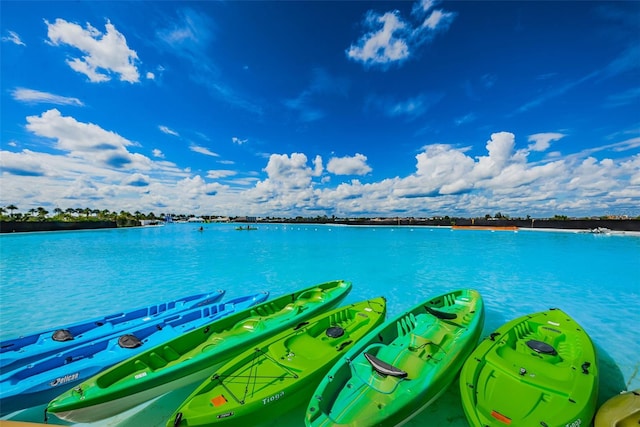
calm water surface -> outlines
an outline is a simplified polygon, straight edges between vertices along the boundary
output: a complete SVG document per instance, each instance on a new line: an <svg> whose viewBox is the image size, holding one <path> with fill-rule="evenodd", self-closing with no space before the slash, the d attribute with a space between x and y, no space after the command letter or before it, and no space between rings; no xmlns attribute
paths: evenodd
<svg viewBox="0 0 640 427"><path fill-rule="evenodd" d="M199 292L224 289L228 298L266 289L274 296L337 278L351 281L354 286L345 304L381 295L387 298L390 317L426 299L452 289L471 287L481 291L487 307L483 337L512 318L558 306L573 317L589 332L598 349L601 374L600 403L622 390L640 388L640 341L637 336L640 319L640 237L535 231L497 232L414 227L356 227L317 225L258 225L258 231L235 231L235 224L205 224L202 233L195 224L174 224L161 227L91 231L13 234L0 236L0 335L3 339L50 327ZM149 426L162 425L189 390L181 390L134 410L98 425ZM439 400L408 424L466 426L457 381ZM13 414L9 418L42 422L42 407ZM300 426L304 407L273 424ZM50 423L59 422L50 416Z"/></svg>

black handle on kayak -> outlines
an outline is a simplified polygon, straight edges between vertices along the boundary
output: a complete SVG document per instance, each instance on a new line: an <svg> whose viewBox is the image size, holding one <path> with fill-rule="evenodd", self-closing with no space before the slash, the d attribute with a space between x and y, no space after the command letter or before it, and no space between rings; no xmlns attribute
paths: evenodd
<svg viewBox="0 0 640 427"><path fill-rule="evenodd" d="M181 423L183 414L180 412L178 412L174 420L174 427L178 427L180 424Z"/></svg>
<svg viewBox="0 0 640 427"><path fill-rule="evenodd" d="M344 342L339 346L338 346L337 350L338 352L342 351L345 347L349 345L354 341L351 340L349 340Z"/></svg>
<svg viewBox="0 0 640 427"><path fill-rule="evenodd" d="M309 324L309 322L302 322L300 323L296 326L293 328L293 330L297 330Z"/></svg>

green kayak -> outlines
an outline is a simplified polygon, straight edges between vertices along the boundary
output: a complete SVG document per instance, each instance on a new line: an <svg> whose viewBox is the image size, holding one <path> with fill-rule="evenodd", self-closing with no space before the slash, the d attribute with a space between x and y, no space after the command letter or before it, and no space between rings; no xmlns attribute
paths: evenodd
<svg viewBox="0 0 640 427"><path fill-rule="evenodd" d="M482 341L465 363L460 375L460 385L463 408L471 426L479 427L500 426L550 426L574 427L590 425L597 405L598 372L595 348L587 333L569 316L558 308L522 317L508 322Z"/></svg>
<svg viewBox="0 0 640 427"><path fill-rule="evenodd" d="M318 383L339 357L347 352L360 339L384 321L386 312L386 301L380 297L326 312L306 322L302 323L258 344L230 361L218 370L188 397L167 423L167 427L191 426L206 426L222 423L226 425L253 425L258 418L262 422L275 418L295 407L307 404Z"/></svg>
<svg viewBox="0 0 640 427"><path fill-rule="evenodd" d="M484 304L479 292L472 290L461 290L442 295L424 302L388 321L374 330L359 342L333 366L320 383L309 403L305 419L307 426L323 426L344 425L353 426L396 425L407 421L440 396L454 380L466 358L476 345L481 334L484 321Z"/></svg>
<svg viewBox="0 0 640 427"><path fill-rule="evenodd" d="M640 426L640 389L631 391L624 392L609 399L599 408L595 416L594 427L636 427Z"/></svg>
<svg viewBox="0 0 640 427"><path fill-rule="evenodd" d="M110 417L175 389L203 380L224 363L256 343L298 324L341 302L351 289L351 283L344 281L332 281L284 295L231 315L189 332L157 346L151 348L100 373L59 396L49 403L47 411L64 420L75 422L92 422Z"/></svg>

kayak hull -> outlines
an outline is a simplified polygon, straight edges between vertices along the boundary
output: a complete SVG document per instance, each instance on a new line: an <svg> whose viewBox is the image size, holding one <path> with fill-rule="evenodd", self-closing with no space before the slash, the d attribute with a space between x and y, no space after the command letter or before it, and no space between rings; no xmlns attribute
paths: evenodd
<svg viewBox="0 0 640 427"><path fill-rule="evenodd" d="M296 407L307 403L318 382L335 361L365 335L383 322L386 312L386 301L381 297L338 308L309 320L304 326L291 328L247 350L224 365L194 391L167 421L167 427L206 426L214 424L237 425L252 425L258 417L263 422L270 420Z"/></svg>
<svg viewBox="0 0 640 427"><path fill-rule="evenodd" d="M440 396L454 380L464 361L478 342L484 322L484 304L479 292L472 290L462 290L448 293L426 301L387 321L360 341L330 369L320 383L308 405L305 420L307 426L329 426L338 425L359 426L396 425L405 423Z"/></svg>
<svg viewBox="0 0 640 427"><path fill-rule="evenodd" d="M221 300L225 293L223 290L210 293L202 293L123 312L115 313L100 317L62 326L57 328L38 332L12 339L0 341L0 369L4 372L23 366L43 358L90 342L104 337L119 335L132 328L184 311L196 308L200 305L210 304Z"/></svg>
<svg viewBox="0 0 640 427"><path fill-rule="evenodd" d="M569 426L590 425L597 405L598 378L597 358L595 348L588 335L569 315L557 309L547 311L517 318L505 324L480 343L463 367L460 376L460 389L464 411L471 426L490 426L503 427L508 424L520 426Z"/></svg>
<svg viewBox="0 0 640 427"><path fill-rule="evenodd" d="M201 305L197 308L152 321L127 331L125 335L101 338L84 345L78 346L0 375L0 411L3 415L19 410L47 403L63 391L71 388L94 375L128 358L140 353L146 349L162 343L198 327L230 314L247 308L264 301L269 297L267 292L239 297L220 303L215 302ZM120 345L123 337L130 340L134 337L140 345L136 347Z"/></svg>
<svg viewBox="0 0 640 427"><path fill-rule="evenodd" d="M51 401L47 407L47 411L67 421L76 422L94 422L117 414L177 388L206 378L217 367L255 343L259 342L338 304L351 291L351 282L333 281L314 286L264 302L253 307L212 322L132 357L98 374Z"/></svg>

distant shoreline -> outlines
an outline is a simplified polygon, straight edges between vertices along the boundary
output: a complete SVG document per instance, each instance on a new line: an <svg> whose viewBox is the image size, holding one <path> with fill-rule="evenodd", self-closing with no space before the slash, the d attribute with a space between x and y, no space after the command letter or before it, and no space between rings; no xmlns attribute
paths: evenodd
<svg viewBox="0 0 640 427"><path fill-rule="evenodd" d="M562 231L606 233L611 232L627 232L640 233L640 219L521 219L453 218L422 219L410 218L340 219L317 218L313 219L297 218L293 219L263 220L251 221L251 225L272 224L313 224L367 226L426 226L449 227L456 229L474 229L505 230L513 231L518 230ZM117 228L120 226L114 221L80 221L76 222L54 221L0 221L0 233L51 231L61 231L84 230ZM229 223L248 223L247 221L237 220ZM133 222L125 224L129 226L141 226Z"/></svg>
<svg viewBox="0 0 640 427"><path fill-rule="evenodd" d="M430 219L408 218L378 218L374 219L343 219L310 221L306 220L265 221L265 223L308 224L324 224L357 225L420 226L440 226L462 228L476 227L474 228L495 229L540 229L578 231L604 230L640 232L640 219L634 219L503 219L471 218L444 218Z"/></svg>
<svg viewBox="0 0 640 427"><path fill-rule="evenodd" d="M28 232L51 231L65 231L86 230L103 229L118 228L116 221L79 221L77 222L57 221L0 221L0 233Z"/></svg>

